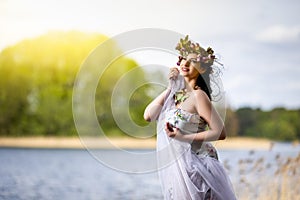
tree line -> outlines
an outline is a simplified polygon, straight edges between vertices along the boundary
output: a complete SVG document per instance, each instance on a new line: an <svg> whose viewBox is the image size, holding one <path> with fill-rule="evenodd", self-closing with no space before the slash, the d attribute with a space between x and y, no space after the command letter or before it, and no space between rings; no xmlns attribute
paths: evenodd
<svg viewBox="0 0 300 200"><path fill-rule="evenodd" d="M226 128L229 135L234 136L239 136L258 137L267 138L275 140L285 141L300 140L300 109L289 109L278 107L268 111L265 111L259 108L243 107L236 110L227 109L227 113L225 123Z"/></svg>

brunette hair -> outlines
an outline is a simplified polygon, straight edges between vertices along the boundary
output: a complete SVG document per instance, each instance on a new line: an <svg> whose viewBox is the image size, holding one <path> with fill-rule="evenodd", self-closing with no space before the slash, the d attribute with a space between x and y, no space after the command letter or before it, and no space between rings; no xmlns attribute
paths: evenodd
<svg viewBox="0 0 300 200"><path fill-rule="evenodd" d="M205 92L208 97L209 97L210 101L212 100L211 93L212 95L212 91L210 83L210 74L213 72L212 65L213 64L209 63L200 62L200 66L205 69L205 72L203 74L199 74L198 78L197 76L196 84L194 88L194 89L198 89L199 88Z"/></svg>

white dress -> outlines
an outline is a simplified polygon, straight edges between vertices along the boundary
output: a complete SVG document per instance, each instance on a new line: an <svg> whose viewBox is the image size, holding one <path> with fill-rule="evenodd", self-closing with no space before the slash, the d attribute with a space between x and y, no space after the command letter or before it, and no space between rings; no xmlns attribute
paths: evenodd
<svg viewBox="0 0 300 200"><path fill-rule="evenodd" d="M173 97L174 93L184 86L183 77L179 76L175 81L171 82L171 90L166 99L158 120L157 129L157 146L158 172L162 188L163 195L165 200L204 200L208 199L225 200L235 200L236 198L232 188L231 182L222 165L218 160L217 152L211 143L205 142L197 145L179 141L168 137L164 129L166 122L168 122L180 129L183 134L189 134L201 132L201 131L206 129L206 122L197 114L193 114L175 107Z"/></svg>

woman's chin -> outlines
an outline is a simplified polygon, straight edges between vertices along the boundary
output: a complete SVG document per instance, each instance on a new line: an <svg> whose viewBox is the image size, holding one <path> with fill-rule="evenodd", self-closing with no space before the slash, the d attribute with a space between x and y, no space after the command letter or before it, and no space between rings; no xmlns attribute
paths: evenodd
<svg viewBox="0 0 300 200"><path fill-rule="evenodd" d="M183 77L188 76L188 73L186 72L180 71L180 75L185 76Z"/></svg>

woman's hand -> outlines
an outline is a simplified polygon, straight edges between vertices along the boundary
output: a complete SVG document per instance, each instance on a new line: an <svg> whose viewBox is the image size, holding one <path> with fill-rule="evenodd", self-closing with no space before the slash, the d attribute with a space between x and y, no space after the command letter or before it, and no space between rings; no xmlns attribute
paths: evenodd
<svg viewBox="0 0 300 200"><path fill-rule="evenodd" d="M178 77L179 73L179 72L178 68L174 67L170 68L170 70L168 78L174 80Z"/></svg>
<svg viewBox="0 0 300 200"><path fill-rule="evenodd" d="M187 142L191 143L193 139L194 138L190 138L189 135L185 135L181 133L180 129L179 129L175 127L171 126L171 124L167 122L165 125L165 131L169 137L170 137L183 142Z"/></svg>
<svg viewBox="0 0 300 200"><path fill-rule="evenodd" d="M179 133L180 133L179 129L175 127L174 127L169 123L167 122L165 125L165 130L168 136L172 138L173 138Z"/></svg>

